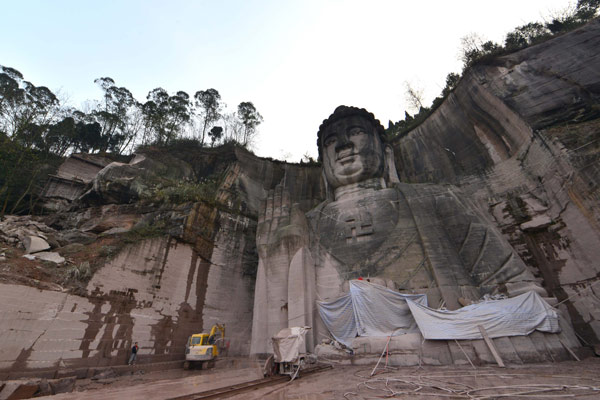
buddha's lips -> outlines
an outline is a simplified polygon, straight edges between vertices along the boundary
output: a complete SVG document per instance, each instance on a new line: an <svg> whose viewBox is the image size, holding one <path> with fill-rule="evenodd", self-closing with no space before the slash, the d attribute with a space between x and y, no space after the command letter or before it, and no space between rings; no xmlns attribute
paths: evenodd
<svg viewBox="0 0 600 400"><path fill-rule="evenodd" d="M342 164L347 163L353 161L354 157L357 154L353 152L349 153L341 152L341 154L338 154L336 158L336 161L342 163Z"/></svg>

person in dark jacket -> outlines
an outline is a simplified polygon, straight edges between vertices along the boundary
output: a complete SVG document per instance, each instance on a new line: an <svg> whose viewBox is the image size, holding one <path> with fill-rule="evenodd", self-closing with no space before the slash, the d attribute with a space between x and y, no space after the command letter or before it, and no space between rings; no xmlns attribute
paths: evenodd
<svg viewBox="0 0 600 400"><path fill-rule="evenodd" d="M131 350L131 354L128 363L128 365L133 365L136 359L138 350L138 341L137 343L136 341Z"/></svg>

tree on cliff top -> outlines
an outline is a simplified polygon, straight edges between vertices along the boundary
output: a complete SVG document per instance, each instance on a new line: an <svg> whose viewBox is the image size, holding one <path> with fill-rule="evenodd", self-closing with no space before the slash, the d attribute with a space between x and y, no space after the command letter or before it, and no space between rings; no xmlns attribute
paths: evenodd
<svg viewBox="0 0 600 400"><path fill-rule="evenodd" d="M243 127L241 144L244 146L248 146L252 141L256 133L256 127L263 122L263 118L259 112L256 109L252 102L241 102L238 106L238 115Z"/></svg>
<svg viewBox="0 0 600 400"><path fill-rule="evenodd" d="M101 125L101 137L102 139L99 151L110 151L119 154L134 140L141 128L141 117L139 111L140 105L135 99L130 91L124 87L120 87L116 86L114 80L109 77L98 78L94 81L104 91L103 101L99 102L90 114Z"/></svg>
<svg viewBox="0 0 600 400"><path fill-rule="evenodd" d="M0 67L0 130L13 140L28 148L32 148L41 138L37 136L45 134L44 129L38 129L53 122L58 118L60 110L59 100L54 93L44 86L36 86L25 80L20 72L12 68L6 67Z"/></svg>
<svg viewBox="0 0 600 400"><path fill-rule="evenodd" d="M460 58L463 62L464 70L478 63L489 61L499 56L510 53L546 40L552 37L575 29L585 24L597 16L600 9L600 0L578 0L575 8L571 6L557 13L546 23L534 22L520 26L508 33L505 39L504 46L490 41L484 41L479 35L472 33L461 39L461 45Z"/></svg>
<svg viewBox="0 0 600 400"><path fill-rule="evenodd" d="M196 107L200 110L201 124L201 145L204 145L207 129L222 117L221 113L222 107L220 93L215 89L210 88L204 91L199 91L195 93L194 98ZM213 134L213 145L215 136Z"/></svg>
<svg viewBox="0 0 600 400"><path fill-rule="evenodd" d="M23 210L22 203L32 199L31 193L48 172L48 167L55 159L53 150L64 147L64 142L57 147L58 142L55 137L64 128L60 122L63 113L57 96L45 86L37 86L25 80L22 74L14 68L0 66L0 217L6 212L15 213Z"/></svg>
<svg viewBox="0 0 600 400"><path fill-rule="evenodd" d="M180 91L171 96L163 88L156 88L149 92L147 96L147 102L142 105L142 112L144 119L144 142L151 138L158 144L167 144L178 136L185 129L186 125L191 119L191 106L189 96L186 92Z"/></svg>

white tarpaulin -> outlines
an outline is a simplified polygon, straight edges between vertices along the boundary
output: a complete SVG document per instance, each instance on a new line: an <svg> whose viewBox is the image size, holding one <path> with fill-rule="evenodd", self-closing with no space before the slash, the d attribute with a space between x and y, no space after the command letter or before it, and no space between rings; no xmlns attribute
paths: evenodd
<svg viewBox="0 0 600 400"><path fill-rule="evenodd" d="M274 362L294 362L298 357L300 352L304 352L305 348L304 344L305 340L305 334L308 328L306 327L292 327L283 329L276 334L272 339L274 352Z"/></svg>
<svg viewBox="0 0 600 400"><path fill-rule="evenodd" d="M535 330L554 333L560 332L557 312L544 301L537 293L531 291L515 297L501 300L491 300L470 305L454 311L440 310L435 310L417 302L408 300L408 304L422 334L425 339L481 339L481 334L477 325L483 326L491 338L506 336L527 335Z"/></svg>
<svg viewBox="0 0 600 400"><path fill-rule="evenodd" d="M395 331L397 335L404 333L417 331L417 327L406 300L410 299L413 303L427 306L427 300L425 295L405 295L375 284L360 280L351 280L350 285L350 293L330 302L317 302L320 316L327 327L336 340L349 347L356 336L388 336Z"/></svg>

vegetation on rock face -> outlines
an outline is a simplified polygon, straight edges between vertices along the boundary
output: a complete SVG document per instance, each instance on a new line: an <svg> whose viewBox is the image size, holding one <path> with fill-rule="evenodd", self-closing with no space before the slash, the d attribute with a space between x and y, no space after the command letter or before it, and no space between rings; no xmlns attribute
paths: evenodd
<svg viewBox="0 0 600 400"><path fill-rule="evenodd" d="M534 22L517 27L507 34L503 44L483 40L477 35L470 35L463 38L463 46L461 56L465 69L478 64L488 62L499 56L511 53L542 42L582 26L596 17L600 8L600 0L578 0L576 6L572 9L563 11L560 15L556 15L549 21L544 23Z"/></svg>
<svg viewBox="0 0 600 400"><path fill-rule="evenodd" d="M136 226L129 231L124 234L122 244L132 243L136 243L142 240L163 236L167 233L168 228L167 223L165 219L159 219L146 223L141 223ZM114 253L119 253L116 249Z"/></svg>
<svg viewBox="0 0 600 400"><path fill-rule="evenodd" d="M251 145L258 125L262 122L262 117L251 102L241 102L235 112L226 113L218 91L214 88L196 92L193 99L185 92L179 91L172 95L160 87L149 91L145 102L138 102L127 88L118 86L112 78L104 77L94 80L103 92L102 99L93 103L90 110L85 112L61 104L59 97L45 86L37 86L25 80L22 74L14 68L0 66L0 217L6 213L31 213L36 203L36 195L42 188L48 173L55 171L64 156L71 152L125 154L140 146L167 146L183 138L194 142L199 149L205 146L206 134L211 140L211 145L234 142L246 147Z"/></svg>
<svg viewBox="0 0 600 400"><path fill-rule="evenodd" d="M161 183L156 185L146 194L142 198L143 201L166 204L180 204L188 202L196 202L200 201L211 202L215 200L218 187L218 180L212 176L208 178L203 178L198 182L177 181L173 180Z"/></svg>
<svg viewBox="0 0 600 400"><path fill-rule="evenodd" d="M468 35L462 39L461 59L463 63L463 72L476 65L486 63L500 56L508 54L539 43L582 26L596 17L600 8L600 0L578 0L576 5L573 9L567 10L556 16L546 23L532 22L516 28L507 34L503 45L489 41L485 41L475 34ZM430 108L423 106L422 94L407 84L406 91L407 100L417 112L413 117L407 112L402 120L395 122L389 121L386 132L390 140L400 137L418 126L428 118L431 113L437 109L456 86L461 76L455 73L449 73L446 78L446 84L440 96L435 98Z"/></svg>
<svg viewBox="0 0 600 400"><path fill-rule="evenodd" d="M456 86L460 79L460 75L455 73L449 73L446 78L446 84L440 96L435 98L431 106L427 107L423 106L421 96L408 85L407 86L407 100L416 107L418 103L418 112L413 116L406 112L403 120L396 122L389 121L386 131L389 140L399 137L415 128L427 119L431 113L437 109Z"/></svg>

